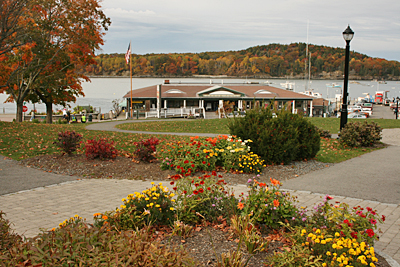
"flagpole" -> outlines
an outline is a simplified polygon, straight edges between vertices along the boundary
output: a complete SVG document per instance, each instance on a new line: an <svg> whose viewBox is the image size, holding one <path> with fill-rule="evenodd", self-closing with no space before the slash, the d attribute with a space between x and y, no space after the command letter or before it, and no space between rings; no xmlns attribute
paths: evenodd
<svg viewBox="0 0 400 267"><path fill-rule="evenodd" d="M133 106L132 95L132 66L131 53L132 55L131 50L132 52L131 44L131 40L130 42L130 46L129 44L130 50L129 60L130 62L130 81L131 87L130 96L131 104L130 102L131 112L131 119L133 119L133 108L132 104Z"/></svg>

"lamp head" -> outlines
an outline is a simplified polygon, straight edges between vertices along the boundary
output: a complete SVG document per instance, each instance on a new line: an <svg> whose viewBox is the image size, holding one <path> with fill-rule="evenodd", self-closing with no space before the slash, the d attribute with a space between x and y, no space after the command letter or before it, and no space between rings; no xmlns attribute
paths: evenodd
<svg viewBox="0 0 400 267"><path fill-rule="evenodd" d="M354 33L351 29L349 25L348 26L346 29L343 33L343 37L346 42L350 42L353 39Z"/></svg>

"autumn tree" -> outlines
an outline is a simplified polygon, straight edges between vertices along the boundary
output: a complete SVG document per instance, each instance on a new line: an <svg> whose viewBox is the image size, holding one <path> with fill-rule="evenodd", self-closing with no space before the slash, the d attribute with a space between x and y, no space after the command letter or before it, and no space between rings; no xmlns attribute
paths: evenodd
<svg viewBox="0 0 400 267"><path fill-rule="evenodd" d="M33 22L26 25L30 40L29 44L22 48L14 48L12 53L8 53L5 61L0 62L0 64L7 65L11 70L5 85L7 86L6 92L10 95L9 100L15 101L17 106L16 121L22 121L22 105L24 100L30 93L39 92L51 94L51 102L55 104L66 101L61 89L79 87L79 78L88 78L82 75L73 74L75 69L79 66L95 64L94 53L103 43L104 30L107 30L111 22L100 9L99 1L95 0L34 0L29 2L29 7ZM41 83L36 82L41 75L54 77L50 79L40 78ZM53 81L47 85L42 82L48 80ZM59 67L52 73L51 68L55 66ZM64 86L59 86L63 81L68 81Z"/></svg>

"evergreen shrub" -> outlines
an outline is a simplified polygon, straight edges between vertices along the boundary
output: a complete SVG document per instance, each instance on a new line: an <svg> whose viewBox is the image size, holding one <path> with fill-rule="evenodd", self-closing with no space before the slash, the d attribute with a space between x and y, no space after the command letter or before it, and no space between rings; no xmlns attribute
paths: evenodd
<svg viewBox="0 0 400 267"><path fill-rule="evenodd" d="M254 141L250 145L252 151L263 158L266 164L287 164L293 161L314 158L320 147L320 136L314 125L300 115L291 113L285 109L272 111L270 108L257 108L246 112L246 116L242 117L235 117L229 120L228 125L231 134L239 137L243 139L250 139Z"/></svg>
<svg viewBox="0 0 400 267"><path fill-rule="evenodd" d="M339 134L340 139L340 143L345 146L352 147L368 147L372 146L380 141L382 137L381 135L382 129L379 125L374 122L369 122L365 121L364 123L358 122L350 122L346 124Z"/></svg>

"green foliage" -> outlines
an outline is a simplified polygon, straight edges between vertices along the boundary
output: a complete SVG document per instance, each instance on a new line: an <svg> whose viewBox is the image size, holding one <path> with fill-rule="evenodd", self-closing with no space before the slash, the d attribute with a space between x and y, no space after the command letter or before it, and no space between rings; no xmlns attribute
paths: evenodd
<svg viewBox="0 0 400 267"><path fill-rule="evenodd" d="M288 223L292 225L301 224L302 222L301 213L294 205L294 198L291 197L289 193L279 191L280 182L271 178L272 187L268 187L265 183L261 183L254 179L254 181L249 181L251 188L246 198L242 194L238 207L241 211L241 216L248 216L250 213L253 218L254 222L266 228L278 229L282 227L282 223Z"/></svg>
<svg viewBox="0 0 400 267"><path fill-rule="evenodd" d="M216 181L214 177L210 177L210 175L206 175L197 178L185 177L181 179L178 175L174 176L176 180L176 186L172 189L176 190L177 198L177 204L176 202L178 220L190 224L198 223L204 220L210 222L214 222L222 218L229 219L236 211L237 199L229 191L223 179ZM174 185L175 182L170 182Z"/></svg>
<svg viewBox="0 0 400 267"><path fill-rule="evenodd" d="M320 136L320 137L327 138L331 138L332 136L332 134L327 130L325 130L321 128L318 128L316 125L316 129Z"/></svg>
<svg viewBox="0 0 400 267"><path fill-rule="evenodd" d="M68 131L60 132L59 131L57 141L54 142L54 144L63 150L66 154L70 155L77 150L80 146L81 141L82 139L82 135L74 131Z"/></svg>
<svg viewBox="0 0 400 267"><path fill-rule="evenodd" d="M160 245L160 243L152 239L151 234L148 228L135 231L120 231L122 232L109 231L105 228L91 227L87 224L82 222L78 222L52 231L43 233L36 237L23 243L18 244L0 256L0 261L10 266L18 266L23 262L32 266L131 266L145 266L149 267L158 266L193 266L193 264L185 251Z"/></svg>
<svg viewBox="0 0 400 267"><path fill-rule="evenodd" d="M35 123L40 123L39 119L32 119L32 121L30 122Z"/></svg>
<svg viewBox="0 0 400 267"><path fill-rule="evenodd" d="M244 117L235 117L228 122L228 126L230 133L243 139L249 139L254 141L250 145L252 151L262 157L267 164L278 164L282 163L286 164L293 161L298 160L313 158L319 150L320 144L320 137L314 126L308 121L299 115L293 114L286 110L275 111L276 117L270 108L257 108L248 111Z"/></svg>
<svg viewBox="0 0 400 267"><path fill-rule="evenodd" d="M103 214L97 213L95 216L96 226L106 226L116 230L127 229L133 229L147 225L172 225L174 220L175 212L173 205L174 199L172 199L175 194L169 191L169 189L161 184L156 185L152 182L153 186L149 189L145 190L140 193L136 192L127 196L127 198L122 198L123 204L114 212L110 212Z"/></svg>
<svg viewBox="0 0 400 267"><path fill-rule="evenodd" d="M277 253L272 256L267 257L266 261L270 266L285 267L297 267L301 266L314 267L319 267L323 266L322 255L314 256L311 250L307 247L301 246L295 243L289 250L282 253Z"/></svg>
<svg viewBox="0 0 400 267"><path fill-rule="evenodd" d="M91 159L100 158L101 160L106 159L111 159L115 158L118 154L118 152L114 146L114 142L113 141L109 142L106 138L99 138L98 140L96 139L87 140L87 141L85 145L85 154L87 159Z"/></svg>
<svg viewBox="0 0 400 267"><path fill-rule="evenodd" d="M341 144L345 146L352 147L368 147L372 146L377 143L381 140L382 136L381 137L382 128L374 122L370 122L365 121L364 123L358 122L348 122L339 134Z"/></svg>

